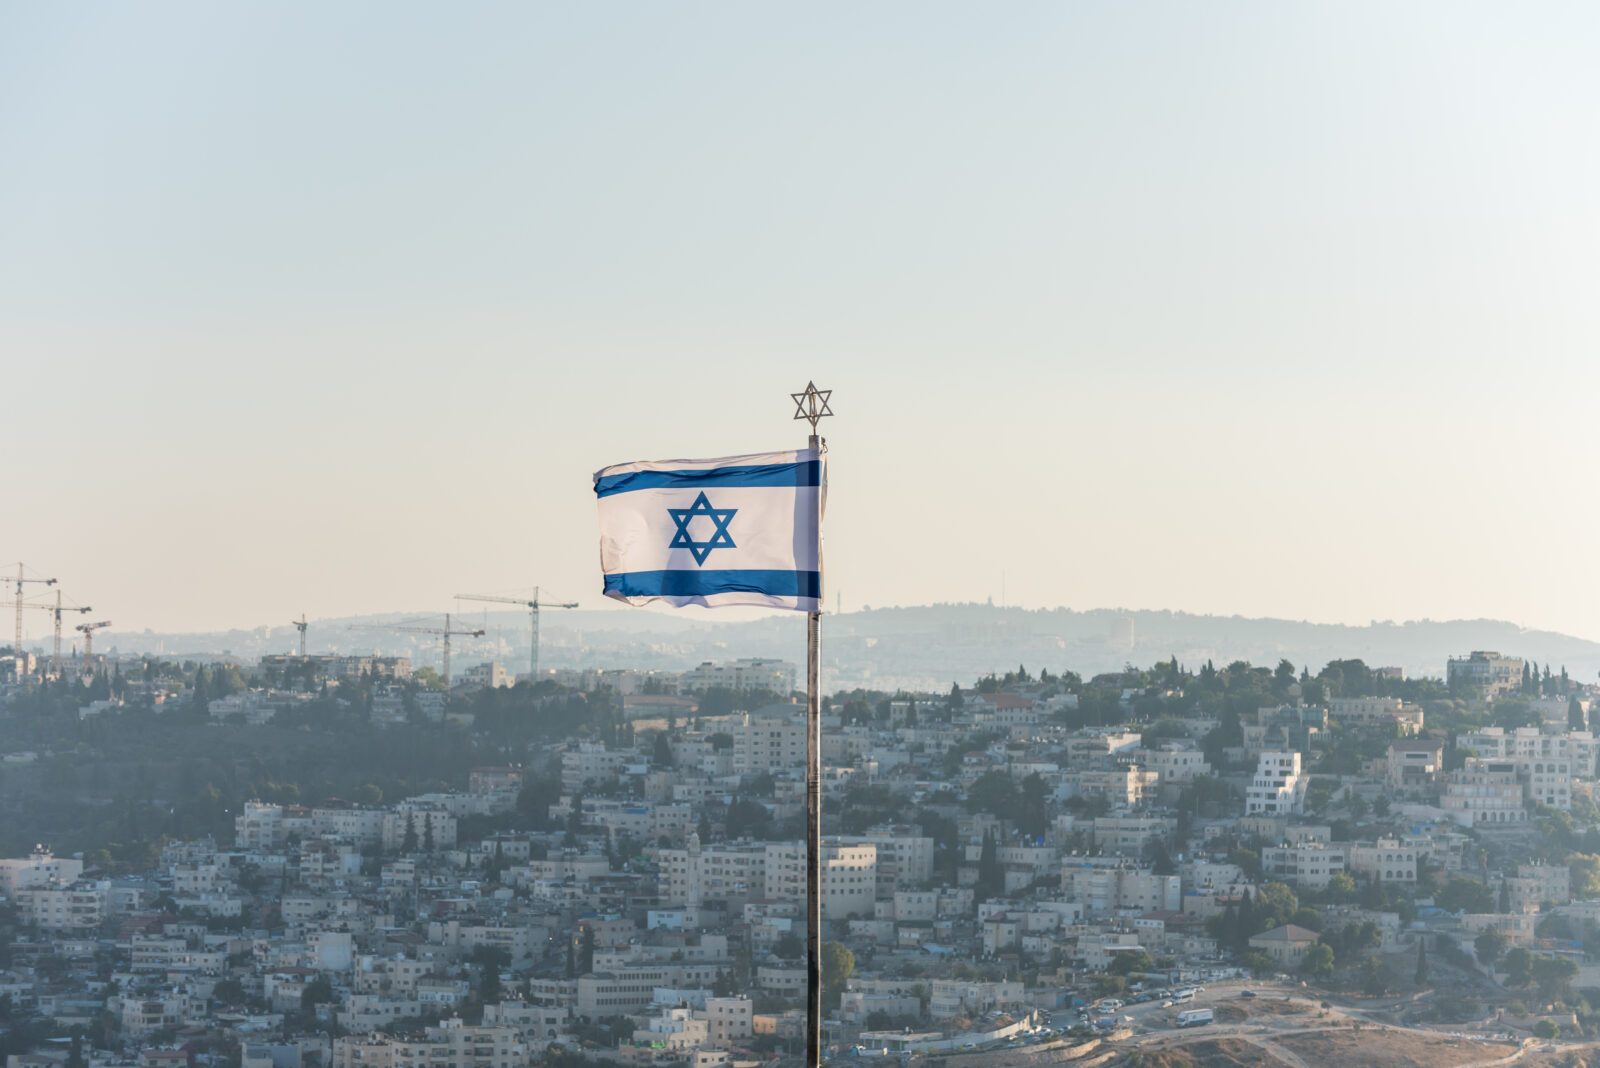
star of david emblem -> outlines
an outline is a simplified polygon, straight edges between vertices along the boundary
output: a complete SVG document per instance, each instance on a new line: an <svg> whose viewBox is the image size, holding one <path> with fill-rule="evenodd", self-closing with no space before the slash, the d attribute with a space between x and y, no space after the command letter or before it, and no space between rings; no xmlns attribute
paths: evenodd
<svg viewBox="0 0 1600 1068"><path fill-rule="evenodd" d="M691 507L686 509L672 508L668 510L676 529L668 548L686 548L691 552L698 566L703 565L713 548L736 548L728 529L728 525L738 509L717 509L712 507L705 494L701 492ZM714 525L714 530L708 540L694 540L688 528L692 520L701 516L708 517Z"/></svg>

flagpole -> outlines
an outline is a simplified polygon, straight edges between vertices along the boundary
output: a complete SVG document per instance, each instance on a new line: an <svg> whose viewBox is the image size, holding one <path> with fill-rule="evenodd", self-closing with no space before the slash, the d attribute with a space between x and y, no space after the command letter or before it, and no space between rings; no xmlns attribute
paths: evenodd
<svg viewBox="0 0 1600 1068"><path fill-rule="evenodd" d="M806 1068L820 1068L822 1051L822 870L820 708L820 655L821 591L819 574L816 608L807 614L807 703L806 716L807 776L807 866L806 908L808 989L807 993ZM797 406L795 418L808 420L812 429L807 443L811 450L819 450L823 441L816 431L819 419L832 414L828 407L829 391L820 391L809 381L805 392L791 395Z"/></svg>
<svg viewBox="0 0 1600 1068"><path fill-rule="evenodd" d="M822 1047L821 908L822 854L820 769L820 610L808 613L807 642L807 951L808 987L807 1068L819 1068ZM810 439L811 448L817 447L818 437L813 434Z"/></svg>

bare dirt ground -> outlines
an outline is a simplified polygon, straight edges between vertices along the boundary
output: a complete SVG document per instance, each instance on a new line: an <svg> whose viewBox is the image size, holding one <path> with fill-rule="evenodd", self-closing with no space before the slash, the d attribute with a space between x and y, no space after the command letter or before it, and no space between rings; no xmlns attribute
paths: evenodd
<svg viewBox="0 0 1600 1068"><path fill-rule="evenodd" d="M1257 1068L1263 1064L1262 1050L1254 1044L1236 1039L1221 1039L1198 1042L1183 1047L1136 1054L1120 1063L1118 1068L1131 1068L1135 1065L1141 1068Z"/></svg>
<svg viewBox="0 0 1600 1068"><path fill-rule="evenodd" d="M1326 1066L1343 1065L1369 1068L1450 1068L1495 1060L1513 1054L1518 1047L1511 1043L1481 1042L1442 1036L1434 1039L1422 1033L1384 1029L1350 1029L1341 1028L1311 1033L1274 1036L1272 1041L1312 1065Z"/></svg>

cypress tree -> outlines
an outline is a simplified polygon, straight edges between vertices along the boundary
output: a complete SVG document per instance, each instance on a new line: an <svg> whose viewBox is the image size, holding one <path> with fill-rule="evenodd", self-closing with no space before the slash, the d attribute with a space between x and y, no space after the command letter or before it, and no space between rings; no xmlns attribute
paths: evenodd
<svg viewBox="0 0 1600 1068"><path fill-rule="evenodd" d="M1419 939L1416 969L1414 980L1417 986L1422 986L1427 983L1429 976L1429 967L1426 952L1426 940L1425 936Z"/></svg>

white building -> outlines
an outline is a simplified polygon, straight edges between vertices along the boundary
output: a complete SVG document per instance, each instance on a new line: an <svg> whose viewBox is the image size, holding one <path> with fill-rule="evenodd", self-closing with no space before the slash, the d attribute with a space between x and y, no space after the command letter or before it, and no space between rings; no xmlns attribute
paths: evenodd
<svg viewBox="0 0 1600 1068"><path fill-rule="evenodd" d="M1524 804L1524 787L1518 776L1517 763L1501 759L1468 758L1463 768L1449 774L1441 806L1454 821L1463 826L1523 824L1527 822L1527 814Z"/></svg>
<svg viewBox="0 0 1600 1068"><path fill-rule="evenodd" d="M20 889L42 886L54 883L72 883L82 875L83 864L80 860L54 857L48 849L38 849L25 858L0 858L0 892L9 895Z"/></svg>
<svg viewBox="0 0 1600 1068"><path fill-rule="evenodd" d="M718 663L707 661L681 675L680 688L685 691L702 692L712 688L723 688L740 692L767 691L785 698L796 689L797 667L789 662L764 658L744 658L728 662Z"/></svg>
<svg viewBox="0 0 1600 1068"><path fill-rule="evenodd" d="M1301 772L1301 755L1297 752L1264 752L1259 757L1258 768L1254 778L1247 790L1246 815L1285 815L1300 813L1309 779Z"/></svg>
<svg viewBox="0 0 1600 1068"><path fill-rule="evenodd" d="M1344 847L1313 841L1303 841L1296 844L1286 844L1265 848L1261 852L1263 874L1270 879L1283 881L1302 888L1321 889L1326 887L1334 874L1345 870L1349 863Z"/></svg>

